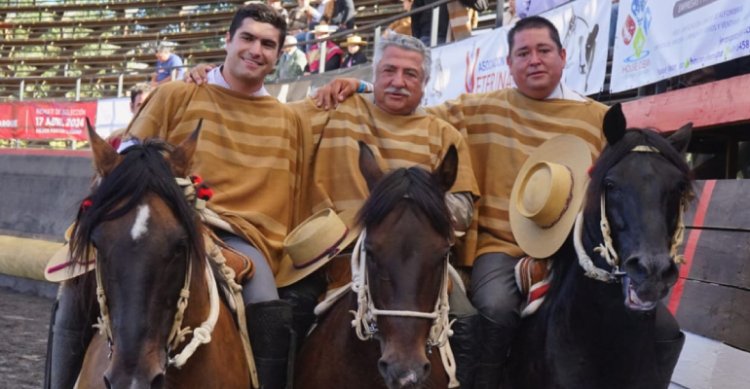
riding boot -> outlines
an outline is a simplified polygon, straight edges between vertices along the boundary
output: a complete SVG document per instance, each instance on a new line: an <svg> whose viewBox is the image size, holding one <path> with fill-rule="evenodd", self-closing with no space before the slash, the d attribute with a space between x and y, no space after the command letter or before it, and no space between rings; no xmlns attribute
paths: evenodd
<svg viewBox="0 0 750 389"><path fill-rule="evenodd" d="M294 333L291 328L292 320L292 308L289 303L281 300L274 300L259 303L247 304L246 311L248 332L260 383L262 389L291 389L292 381L294 354Z"/></svg>
<svg viewBox="0 0 750 389"><path fill-rule="evenodd" d="M504 366L509 353L512 337L512 331L508 331L505 327L501 326L482 315L479 315L479 333L481 356L474 384L474 389L498 389L502 380Z"/></svg>
<svg viewBox="0 0 750 389"><path fill-rule="evenodd" d="M655 342L655 352L657 360L657 372L658 382L657 388L668 388L671 382L671 378L685 341L685 334L681 331L679 337L672 340L660 340Z"/></svg>
<svg viewBox="0 0 750 389"><path fill-rule="evenodd" d="M295 283L278 289L281 300L289 302L292 307L293 318L292 327L296 336L296 351L298 351L302 345L306 336L316 319L314 308L318 303L319 297L325 293L327 284L325 278L321 272L316 272Z"/></svg>
<svg viewBox="0 0 750 389"><path fill-rule="evenodd" d="M451 349L453 353L456 364L456 376L462 389L470 389L474 387L474 380L480 357L480 332L479 334L480 319L478 314L474 314L469 316L457 317L451 327L453 331L453 335L449 338Z"/></svg>
<svg viewBox="0 0 750 389"><path fill-rule="evenodd" d="M74 387L81 369L86 351L94 332L91 328L90 307L85 306L80 298L89 289L78 287L80 280L67 285L62 286L58 300L53 304L49 331L44 385L44 389L69 389Z"/></svg>

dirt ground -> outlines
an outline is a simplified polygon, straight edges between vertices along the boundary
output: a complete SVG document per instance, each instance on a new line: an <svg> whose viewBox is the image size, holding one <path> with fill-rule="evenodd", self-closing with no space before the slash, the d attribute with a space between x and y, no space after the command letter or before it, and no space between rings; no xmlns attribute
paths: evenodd
<svg viewBox="0 0 750 389"><path fill-rule="evenodd" d="M0 387L4 388L29 389L36 389L42 387L43 382L48 328L52 300L18 293L9 289L0 287Z"/></svg>

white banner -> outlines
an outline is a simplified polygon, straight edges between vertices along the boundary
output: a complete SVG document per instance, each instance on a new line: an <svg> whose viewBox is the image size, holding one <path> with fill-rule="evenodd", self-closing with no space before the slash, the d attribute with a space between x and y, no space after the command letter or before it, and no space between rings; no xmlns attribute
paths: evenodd
<svg viewBox="0 0 750 389"><path fill-rule="evenodd" d="M425 91L424 105L434 105L457 97L463 93L482 93L513 86L513 82L506 63L508 51L507 42L507 32L511 26L505 26L455 43L432 49L433 66L430 80ZM611 0L578 0L542 14L557 27L562 42L567 52L567 61L563 78L569 87L587 95L602 92L606 70L611 11Z"/></svg>
<svg viewBox="0 0 750 389"><path fill-rule="evenodd" d="M130 110L130 100L128 96L121 98L116 98L102 99L98 100L96 122L95 127L99 135L105 137L115 131L127 127L132 117Z"/></svg>
<svg viewBox="0 0 750 389"><path fill-rule="evenodd" d="M619 7L611 79L611 91L616 92L631 89L750 54L750 2L733 0L620 0Z"/></svg>

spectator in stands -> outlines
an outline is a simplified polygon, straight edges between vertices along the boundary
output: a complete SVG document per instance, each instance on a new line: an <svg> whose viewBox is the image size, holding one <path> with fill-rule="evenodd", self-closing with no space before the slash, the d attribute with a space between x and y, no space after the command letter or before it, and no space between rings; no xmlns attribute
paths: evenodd
<svg viewBox="0 0 750 389"><path fill-rule="evenodd" d="M214 195L207 207L223 221L213 230L226 244L248 256L253 261L254 275L243 287L249 331L258 377L263 388L285 388L291 338L291 306L279 299L274 278L281 256L282 240L291 229L294 216L291 204L295 204L302 165L298 152L303 134L299 116L270 95L264 86L264 77L271 72L280 54L286 33L286 21L267 5L260 3L251 3L240 8L235 14L225 38L227 54L223 64L208 74L208 85L198 85L181 82L168 83L153 91L129 127L128 133L139 138L160 137L175 145L192 134L202 118L202 126L194 160L194 172L213 188ZM55 388L72 388L76 380L87 341L82 342L82 332L91 329L91 324L79 319L72 310L63 310L63 300L75 298L75 293L62 293L60 308L55 316L52 339L51 380Z"/></svg>
<svg viewBox="0 0 750 389"><path fill-rule="evenodd" d="M334 0L334 4L333 13L330 22L330 24L338 26L341 29L353 29L355 21L356 11L353 0Z"/></svg>
<svg viewBox="0 0 750 389"><path fill-rule="evenodd" d="M461 0L440 5L439 10L438 21L437 44L461 40L471 36L472 29L476 27L478 21L475 9L482 10L487 8L486 0ZM432 19L432 10L426 10L412 15L412 35L418 38L428 45L431 43ZM435 0L415 0L412 6L419 7L437 2Z"/></svg>
<svg viewBox="0 0 750 389"><path fill-rule="evenodd" d="M268 0L269 5L281 15L284 19L284 20L288 21L289 16L287 11L282 4L280 0Z"/></svg>
<svg viewBox="0 0 750 389"><path fill-rule="evenodd" d="M321 43L326 44L325 71L335 70L340 68L343 59L344 53L340 47L330 40L325 41L320 43L316 43L312 45L308 53L308 71L311 73L315 73L319 71L320 67L320 51ZM321 23L314 27L314 33L315 39L324 39L337 30L336 26Z"/></svg>
<svg viewBox="0 0 750 389"><path fill-rule="evenodd" d="M388 30L401 34L406 35L412 35L411 16L407 16L402 18L391 23L387 28L385 34L386 34ZM409 12L412 8L413 0L402 0L403 8L405 12Z"/></svg>
<svg viewBox="0 0 750 389"><path fill-rule="evenodd" d="M130 91L130 102L129 106L131 114L134 116L139 112L144 100L146 99L151 91L151 86L145 83L135 85ZM111 133L106 140L116 149L118 149L122 140L122 138L127 128L122 128Z"/></svg>
<svg viewBox="0 0 750 389"><path fill-rule="evenodd" d="M289 14L287 21L289 34L295 35L296 40L304 40L306 35L297 36L297 34L304 33L308 30L317 12L317 10L311 6L309 0L298 0L297 2L298 6L293 9Z"/></svg>
<svg viewBox="0 0 750 389"><path fill-rule="evenodd" d="M304 70L307 65L307 59L305 53L298 49L297 45L297 41L295 37L291 35L287 35L284 45L283 52L275 69L275 72L266 81L274 81L292 79L304 75Z"/></svg>
<svg viewBox="0 0 750 389"><path fill-rule="evenodd" d="M156 69L152 76L151 85L155 87L166 82L173 80L179 80L183 78L184 71L182 58L173 52L173 46L166 44L160 44L156 53L157 62L155 67ZM177 74L173 79L173 70L176 70Z"/></svg>
<svg viewBox="0 0 750 389"><path fill-rule="evenodd" d="M367 45L367 42L363 40L361 36L357 35L351 35L343 44L342 42L341 47L346 48L347 52L342 64L343 69L365 63L368 61L366 54L362 51L362 47Z"/></svg>
<svg viewBox="0 0 750 389"><path fill-rule="evenodd" d="M519 20L519 18L516 12L516 0L512 0L506 3L507 7L503 14L502 26L509 26L513 24Z"/></svg>
<svg viewBox="0 0 750 389"><path fill-rule="evenodd" d="M568 88L561 79L567 56L555 26L545 18L533 16L518 21L508 34L509 55L506 60L516 87L480 94L463 94L457 99L426 110L451 123L468 138L474 169L482 196L477 207L479 211L477 229L468 233L464 251L455 264L459 266L471 266L471 299L480 314L480 353L474 388L498 388L510 346L521 321L519 313L522 298L515 283L515 265L524 253L517 244L510 229L508 211L510 192L520 168L533 150L546 140L558 134L571 134L586 140L593 155L597 156L605 144L601 127L607 107ZM662 303L655 309L657 338L655 344L660 378L668 383L685 339L676 321ZM359 89L360 81L353 79L336 80L317 91L318 106L331 107ZM565 125L573 119L577 126ZM458 368L463 363L457 358ZM519 141L525 146L518 148Z"/></svg>

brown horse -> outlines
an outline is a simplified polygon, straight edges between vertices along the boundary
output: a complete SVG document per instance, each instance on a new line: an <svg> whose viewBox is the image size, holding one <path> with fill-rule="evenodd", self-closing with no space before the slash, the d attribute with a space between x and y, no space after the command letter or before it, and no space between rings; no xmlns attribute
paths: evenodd
<svg viewBox="0 0 750 389"><path fill-rule="evenodd" d="M71 245L75 258L86 258L90 246L96 249L97 294L101 310L100 333L90 344L79 379L79 388L211 388L249 388L251 380L240 334L231 313L216 293L213 265L207 265L201 225L193 205L186 199L184 190L177 183L175 177L186 177L196 145L199 131L175 148L155 139L131 147L121 156L89 127L95 166L100 178L77 218ZM182 315L178 306L186 307ZM193 331L174 331L189 328ZM178 340L184 333L184 341Z"/></svg>
<svg viewBox="0 0 750 389"><path fill-rule="evenodd" d="M369 148L360 142L360 169L372 193L358 216L365 229L356 246L352 262L353 281L349 291L324 314L303 345L296 361L295 386L301 388L448 388L448 378L443 368L437 343L447 342L447 274L448 258L453 239L451 219L444 201L445 192L452 186L457 174L457 152L452 146L437 170L431 174L420 168L402 168L384 176Z"/></svg>

